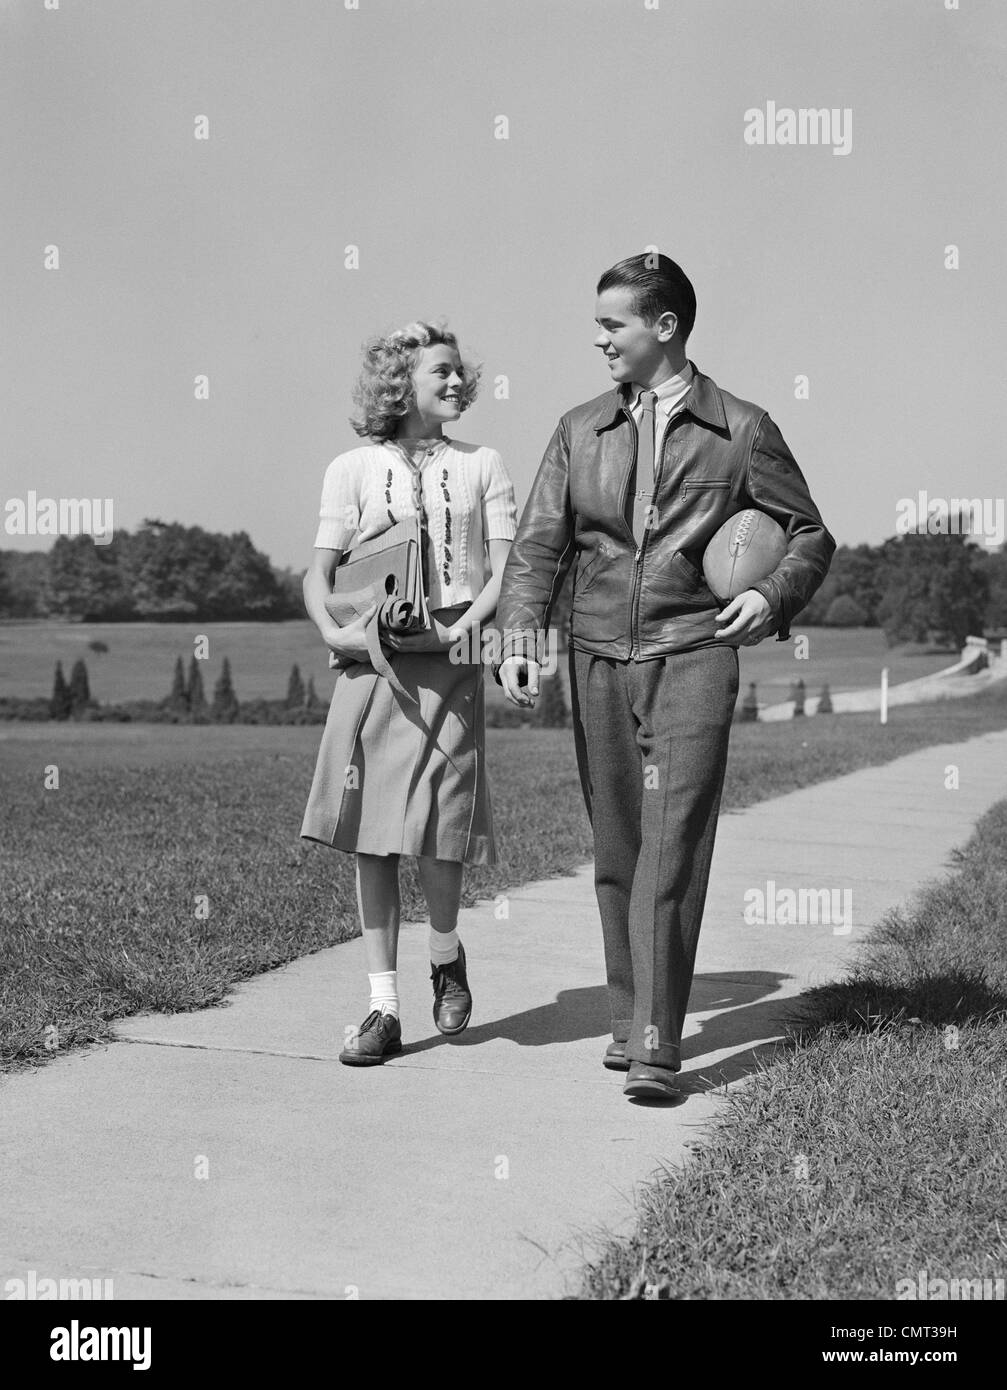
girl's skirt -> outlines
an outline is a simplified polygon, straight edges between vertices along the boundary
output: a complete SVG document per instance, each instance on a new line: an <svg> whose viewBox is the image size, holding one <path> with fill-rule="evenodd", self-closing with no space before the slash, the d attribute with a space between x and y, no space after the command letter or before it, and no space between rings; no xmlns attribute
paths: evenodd
<svg viewBox="0 0 1007 1390"><path fill-rule="evenodd" d="M452 661L448 652L389 653L389 662L399 681L418 703L409 703L367 662L355 663L338 671L300 835L342 850L378 855L398 854L491 865L496 859L485 760L483 664ZM464 609L451 609L436 614L447 626Z"/></svg>

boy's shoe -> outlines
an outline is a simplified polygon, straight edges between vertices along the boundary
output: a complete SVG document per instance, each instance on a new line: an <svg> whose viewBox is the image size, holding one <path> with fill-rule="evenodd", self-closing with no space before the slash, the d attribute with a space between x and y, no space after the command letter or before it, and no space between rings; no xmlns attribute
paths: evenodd
<svg viewBox="0 0 1007 1390"><path fill-rule="evenodd" d="M369 1066L380 1065L386 1058L402 1050L400 1021L396 1015L375 1010L368 1015L355 1036L351 1038L339 1055L340 1062L352 1066Z"/></svg>
<svg viewBox="0 0 1007 1390"><path fill-rule="evenodd" d="M671 1069L640 1062L634 1060L630 1065L627 1080L624 1086L624 1094L631 1097L658 1099L677 1099L682 1095L677 1082L677 1073Z"/></svg>
<svg viewBox="0 0 1007 1390"><path fill-rule="evenodd" d="M625 1049L626 1043L614 1041L607 1048L603 1060L603 1064L607 1069L621 1071L629 1071L630 1063L626 1056Z"/></svg>
<svg viewBox="0 0 1007 1390"><path fill-rule="evenodd" d="M472 1000L467 979L464 947L459 942L458 955L455 961L445 964L433 965L431 972L434 994L433 1016L436 1027L442 1034L457 1035L467 1027L471 1016Z"/></svg>

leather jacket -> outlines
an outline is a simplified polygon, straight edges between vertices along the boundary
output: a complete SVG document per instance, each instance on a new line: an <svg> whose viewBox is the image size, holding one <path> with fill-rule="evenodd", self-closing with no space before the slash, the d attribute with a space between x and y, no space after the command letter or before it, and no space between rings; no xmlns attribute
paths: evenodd
<svg viewBox="0 0 1007 1390"><path fill-rule="evenodd" d="M496 621L504 636L499 657L540 655L553 604L571 564L576 560L571 636L574 647L617 660L646 659L717 643L715 616L723 608L708 588L701 569L705 547L718 528L733 515L751 506L770 514L787 532L787 552L771 575L753 586L770 602L779 641L788 638L790 623L824 580L836 545L777 426L763 409L726 392L695 368L693 382L655 447L655 514L641 547L633 537L631 485L635 471L637 430L622 388L612 390L564 414L554 432L533 485L504 571Z"/></svg>

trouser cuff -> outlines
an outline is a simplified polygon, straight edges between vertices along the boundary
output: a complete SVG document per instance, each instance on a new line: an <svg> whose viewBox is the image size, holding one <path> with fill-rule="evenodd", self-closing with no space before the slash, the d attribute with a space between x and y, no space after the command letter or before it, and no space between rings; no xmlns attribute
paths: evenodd
<svg viewBox="0 0 1007 1390"><path fill-rule="evenodd" d="M626 1046L626 1056L628 1060L668 1069L677 1072L681 1070L680 1046L676 1044L664 1044L651 1048L646 1047L641 1039L629 1039Z"/></svg>

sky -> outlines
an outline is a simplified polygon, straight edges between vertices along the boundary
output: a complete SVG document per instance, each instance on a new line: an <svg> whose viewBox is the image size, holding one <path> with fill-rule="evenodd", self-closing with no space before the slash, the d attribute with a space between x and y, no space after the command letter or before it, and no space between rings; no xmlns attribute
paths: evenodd
<svg viewBox="0 0 1007 1390"><path fill-rule="evenodd" d="M330 459L360 442L347 423L363 341L416 318L445 319L484 369L481 397L449 434L500 449L522 504L559 415L610 385L594 336L594 284L609 264L654 245L680 263L695 284L699 308L688 356L723 387L770 410L802 467L827 524L840 543L878 542L895 531L900 498L1003 497L1007 280L1004 274L1007 8L996 0L778 0L357 0L47 0L0 0L0 383L0 548L48 549L50 537L5 534L3 506L12 498L112 498L116 527L132 530L145 516L249 535L278 564L303 568L311 555L323 473ZM841 111L850 146L746 143L747 113L770 104ZM196 399L195 380L209 377L209 399Z"/></svg>

